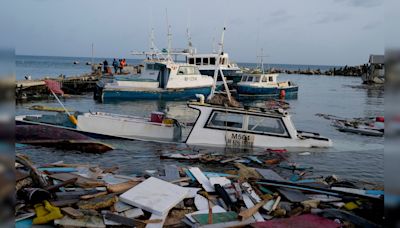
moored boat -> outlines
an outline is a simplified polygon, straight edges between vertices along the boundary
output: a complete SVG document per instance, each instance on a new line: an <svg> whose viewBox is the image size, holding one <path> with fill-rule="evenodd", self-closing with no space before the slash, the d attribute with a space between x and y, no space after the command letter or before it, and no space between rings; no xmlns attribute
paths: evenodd
<svg viewBox="0 0 400 228"><path fill-rule="evenodd" d="M298 86L290 81L278 82L277 78L280 74L256 74L254 75L246 75L242 76L241 82L238 83L237 88L238 96L242 98L247 97L280 97L284 92L285 96L290 96L297 95L298 91Z"/></svg>
<svg viewBox="0 0 400 228"><path fill-rule="evenodd" d="M149 69L145 68L144 72L139 76L125 77L127 76L114 78L112 82L104 83L101 89L101 95L100 97L102 101L146 99L185 100L195 98L195 94L209 94L214 81L213 79L207 76L201 75L197 67L187 64L168 61L166 62L158 62L152 63L153 69ZM150 73L146 72L147 70L151 71Z"/></svg>

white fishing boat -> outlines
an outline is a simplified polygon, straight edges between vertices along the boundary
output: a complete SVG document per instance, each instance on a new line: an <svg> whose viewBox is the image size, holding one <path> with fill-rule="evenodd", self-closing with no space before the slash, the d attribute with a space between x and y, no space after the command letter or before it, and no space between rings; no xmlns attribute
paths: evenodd
<svg viewBox="0 0 400 228"><path fill-rule="evenodd" d="M98 112L89 112L87 113L79 113L75 114L76 124L72 123L66 114L62 113L54 115L23 115L15 117L17 125L39 125L51 128L58 128L71 130L96 138L115 138L157 141L172 142L181 142L181 126L177 120L166 117L164 113L160 112L152 112L150 118L127 115L122 115L110 113Z"/></svg>
<svg viewBox="0 0 400 228"><path fill-rule="evenodd" d="M152 66L154 69L149 69L150 73L144 73L136 77L116 77L112 82L106 83L104 85L101 89L101 101L146 99L185 100L195 98L195 94L199 93L208 95L214 82L213 79L207 76L201 75L197 67L195 66L183 63L165 62L156 62L152 63L147 63L146 67Z"/></svg>
<svg viewBox="0 0 400 228"><path fill-rule="evenodd" d="M191 102L188 106L199 111L199 116L185 143L192 145L196 145L226 147L225 146L246 148L257 147L263 148L302 147L331 147L333 142L329 139L321 136L317 133L313 133L296 130L290 116L286 111L280 110L266 110L255 108L245 109L247 108L236 108L212 105L200 102Z"/></svg>

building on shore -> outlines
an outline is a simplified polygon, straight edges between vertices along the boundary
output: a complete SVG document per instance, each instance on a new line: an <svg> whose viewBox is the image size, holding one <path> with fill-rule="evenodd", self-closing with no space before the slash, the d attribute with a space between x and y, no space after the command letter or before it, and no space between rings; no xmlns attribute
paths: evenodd
<svg viewBox="0 0 400 228"><path fill-rule="evenodd" d="M362 77L362 79L364 84L383 84L385 81L384 58L385 59L384 55L370 55L368 65L367 63L364 67L364 71Z"/></svg>

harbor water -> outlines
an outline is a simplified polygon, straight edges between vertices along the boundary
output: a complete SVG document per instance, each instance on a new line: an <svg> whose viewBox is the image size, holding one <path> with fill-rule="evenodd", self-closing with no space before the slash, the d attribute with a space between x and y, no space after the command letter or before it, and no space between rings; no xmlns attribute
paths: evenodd
<svg viewBox="0 0 400 228"><path fill-rule="evenodd" d="M333 147L328 149L317 149L313 148L293 151L289 151L289 160L300 164L313 166L315 175L329 175L334 174L340 177L378 183L383 184L383 170L384 139L380 137L372 137L340 132L330 125L331 121L315 116L318 112L347 118L364 117L373 117L383 115L384 98L383 89L361 85L361 78L354 77L293 75L281 75L279 80L290 80L299 85L298 99L288 100L293 121L298 130L317 132L333 140ZM203 152L232 153L246 154L254 151L237 151L221 148L193 148L187 149L185 145L176 145L137 141L115 140L104 141L117 149L103 154L86 154L73 151L65 151L56 149L39 147L17 148L32 158L34 162L42 164L61 160L67 163L97 163L103 166L119 166L122 173L131 174L147 169L156 169L172 163L179 164L179 162L170 160L160 160L160 154L165 151L196 150ZM188 109L185 101L144 101L109 103L103 104L92 99L92 93L81 96L73 96L63 100L66 107L78 111L99 111L142 116L148 116L153 111L166 111L169 116L188 123L195 121L198 112ZM79 74L90 71L90 67L80 60L79 66L71 64L77 58L69 58L67 63L54 63L61 60L49 57L41 60L43 65L39 67L27 60L17 60L17 78L22 78L28 73L34 78L47 75L56 76L57 72L68 75ZM16 104L16 115L37 114L37 111L29 110L32 105L41 105L58 107L58 103L54 100L39 101ZM261 107L265 106L265 101L246 101L247 103ZM307 156L303 152L311 152Z"/></svg>

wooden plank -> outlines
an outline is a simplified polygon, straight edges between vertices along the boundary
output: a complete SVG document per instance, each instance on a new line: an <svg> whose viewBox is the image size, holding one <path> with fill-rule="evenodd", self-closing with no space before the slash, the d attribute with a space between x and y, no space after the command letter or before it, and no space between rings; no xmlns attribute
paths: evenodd
<svg viewBox="0 0 400 228"><path fill-rule="evenodd" d="M97 216L84 216L83 218L77 219L73 219L68 216L65 216L61 219L54 220L54 224L57 225L64 227L78 227L97 228L104 228L106 227L102 219L103 218L101 218Z"/></svg>
<svg viewBox="0 0 400 228"><path fill-rule="evenodd" d="M76 185L80 187L87 188L96 187L105 186L105 184L104 182L88 178L83 177L79 175L70 173L56 173L49 176L50 178L59 180L64 181L71 180L69 179L77 178Z"/></svg>
<svg viewBox="0 0 400 228"><path fill-rule="evenodd" d="M168 213L165 214L160 216L161 215L152 214L149 220L162 220L158 223L150 223L145 226L145 228L162 228L168 215Z"/></svg>
<svg viewBox="0 0 400 228"><path fill-rule="evenodd" d="M256 168L256 170L264 179L271 180L285 181L285 179L275 172L273 170L269 169L264 169Z"/></svg>
<svg viewBox="0 0 400 228"><path fill-rule="evenodd" d="M121 201L136 207L141 208L154 214L159 215L163 215L184 199L188 195L189 190L154 177L150 177L144 181L133 188L124 193L120 197Z"/></svg>
<svg viewBox="0 0 400 228"><path fill-rule="evenodd" d="M189 169L189 170L196 179L202 186L207 192L214 192L215 190L213 186L211 184L209 180L201 171L198 167L193 167Z"/></svg>
<svg viewBox="0 0 400 228"><path fill-rule="evenodd" d="M247 208L249 209L255 206L255 205L252 201L248 195L249 194L243 194L243 200ZM264 219L258 211L254 213L252 214L254 215L252 215L257 222L260 222L265 221ZM262 200L260 203L263 202ZM262 204L260 207L263 206ZM247 219L246 217L245 219Z"/></svg>
<svg viewBox="0 0 400 228"><path fill-rule="evenodd" d="M75 209L71 207L63 207L65 208L61 208L61 211L67 215L71 217L76 219L77 218L83 218L84 216L84 214L78 210Z"/></svg>

